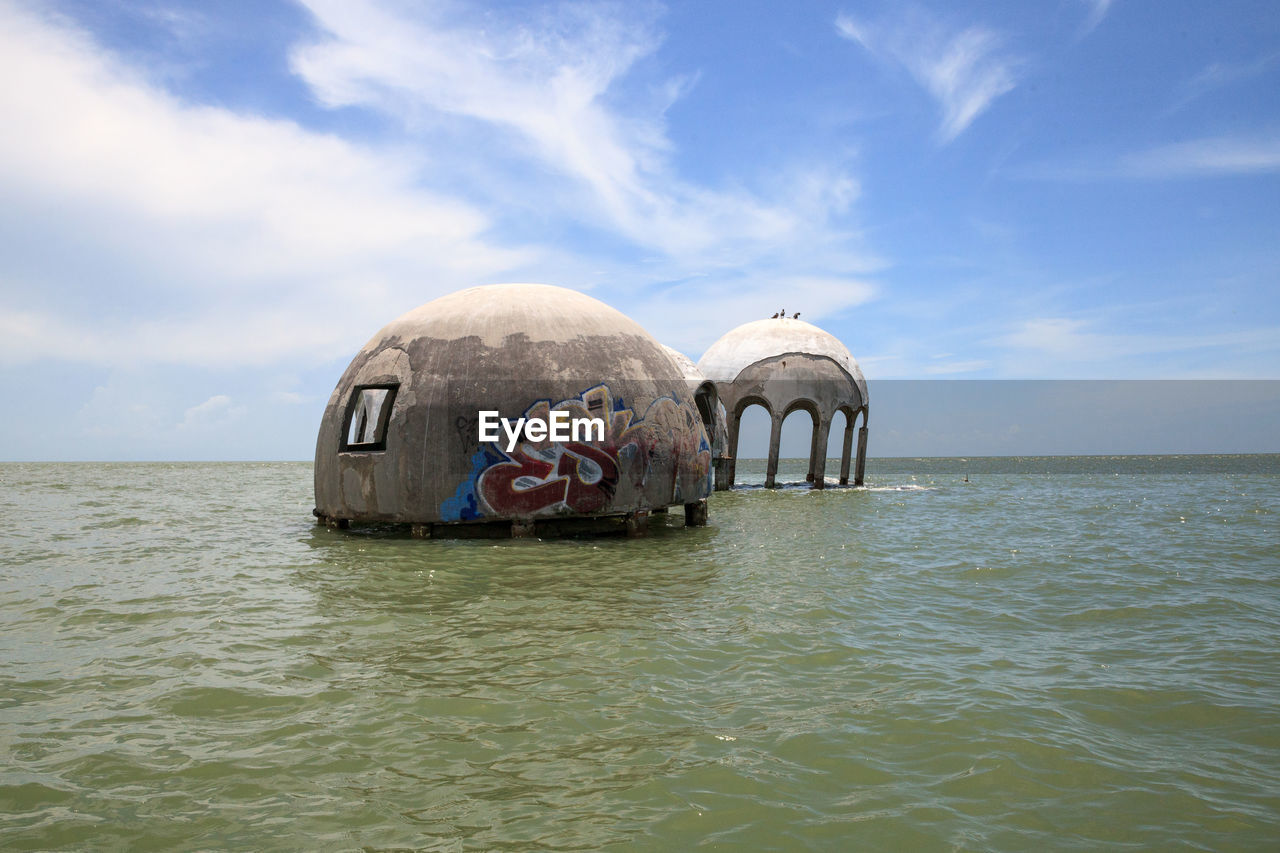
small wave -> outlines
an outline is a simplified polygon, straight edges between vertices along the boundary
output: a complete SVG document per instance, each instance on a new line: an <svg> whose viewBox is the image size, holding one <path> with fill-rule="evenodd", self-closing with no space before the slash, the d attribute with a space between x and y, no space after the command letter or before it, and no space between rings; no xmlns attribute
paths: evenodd
<svg viewBox="0 0 1280 853"><path fill-rule="evenodd" d="M937 487L912 484L877 486L864 486L842 485L835 478L825 478L825 486L827 491L847 490L864 492L921 492L934 491ZM760 482L734 483L733 491L744 491L765 490L778 492L785 491L795 491L807 493L814 490L809 482L779 482L770 489Z"/></svg>
<svg viewBox="0 0 1280 853"><path fill-rule="evenodd" d="M151 522L135 517L120 517L97 523L85 525L85 529L107 529L123 527L142 526L151 524Z"/></svg>
<svg viewBox="0 0 1280 853"><path fill-rule="evenodd" d="M934 491L936 487L923 486L912 484L902 484L904 485L885 486L863 487L865 491L872 492L915 492Z"/></svg>

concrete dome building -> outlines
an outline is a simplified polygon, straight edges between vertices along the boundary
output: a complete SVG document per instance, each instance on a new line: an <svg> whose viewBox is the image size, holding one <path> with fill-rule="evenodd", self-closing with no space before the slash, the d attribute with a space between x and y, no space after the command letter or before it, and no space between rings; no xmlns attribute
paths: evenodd
<svg viewBox="0 0 1280 853"><path fill-rule="evenodd" d="M775 486L782 422L795 410L808 411L814 423L807 480L816 488L823 489L829 432L836 413L844 413L846 422L839 484L848 484L854 422L861 415L853 484L863 484L869 412L867 384L854 358L837 338L808 322L784 317L751 322L735 328L713 343L696 366L716 387L725 409L728 451L716 464L716 490L730 489L734 481L740 419L749 406L759 404L769 412L771 421L766 487Z"/></svg>
<svg viewBox="0 0 1280 853"><path fill-rule="evenodd" d="M725 407L719 400L715 383L706 378L690 358L674 348L664 345L664 348L680 369L692 393L711 443L713 464L727 453L728 442L726 426L727 420Z"/></svg>
<svg viewBox="0 0 1280 853"><path fill-rule="evenodd" d="M639 532L652 511L683 504L689 524L706 523L706 499L712 487L710 438L684 371L644 329L620 312L582 293L546 285L514 284L470 288L436 299L394 320L374 336L354 358L330 397L318 435L315 462L316 516L332 527L346 527L351 521L408 523L416 536L466 533L466 523L503 522L514 536L556 531L578 521L624 520L628 532Z"/></svg>

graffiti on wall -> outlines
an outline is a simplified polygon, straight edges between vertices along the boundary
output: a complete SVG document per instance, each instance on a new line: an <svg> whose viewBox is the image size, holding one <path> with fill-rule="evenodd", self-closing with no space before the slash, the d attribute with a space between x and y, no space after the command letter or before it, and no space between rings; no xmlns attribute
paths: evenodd
<svg viewBox="0 0 1280 853"><path fill-rule="evenodd" d="M607 512L615 504L623 511L640 506L661 506L704 498L711 490L711 449L696 407L668 396L656 399L639 417L603 383L558 403L539 400L524 411L525 419L549 422L550 411L567 411L570 418L602 418L606 427L603 441L532 441L523 437L509 454L496 443L486 444L472 456L472 472L440 509L444 520L472 520L487 516L524 517L565 514L580 515Z"/></svg>

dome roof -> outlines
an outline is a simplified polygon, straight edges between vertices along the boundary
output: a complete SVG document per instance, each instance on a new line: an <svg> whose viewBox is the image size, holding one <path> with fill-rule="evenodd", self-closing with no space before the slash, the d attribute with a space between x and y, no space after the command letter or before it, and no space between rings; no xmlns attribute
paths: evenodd
<svg viewBox="0 0 1280 853"><path fill-rule="evenodd" d="M828 357L853 377L865 401L867 397L865 379L855 359L841 341L826 331L805 321L787 318L774 319L770 318L746 323L726 333L709 348L697 364L697 368L708 378L716 382L733 382L743 370L760 361L791 353Z"/></svg>
<svg viewBox="0 0 1280 853"><path fill-rule="evenodd" d="M667 345L662 346L678 367L686 380L695 385L704 383L707 379L692 360L683 353Z"/></svg>
<svg viewBox="0 0 1280 853"><path fill-rule="evenodd" d="M443 296L408 312L388 324L371 340L370 344L393 337L408 339L427 337L445 340L476 337L484 347L501 347L510 335L519 335L531 343L563 343L585 337L623 335L651 337L641 326L621 312L590 296L567 288L541 284L512 283L472 287Z"/></svg>
<svg viewBox="0 0 1280 853"><path fill-rule="evenodd" d="M363 347L359 356L385 358L391 350L407 355L419 386L425 377L454 383L487 379L504 382L524 382L532 380L583 381L598 377L651 380L666 385L685 374L664 349L644 328L623 313L584 293L552 285L519 283L476 286L445 295L401 315L377 332Z"/></svg>

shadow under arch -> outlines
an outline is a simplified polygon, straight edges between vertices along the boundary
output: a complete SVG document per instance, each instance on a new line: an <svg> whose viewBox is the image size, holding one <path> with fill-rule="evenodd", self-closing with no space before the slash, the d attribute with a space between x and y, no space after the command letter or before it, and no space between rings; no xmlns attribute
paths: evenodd
<svg viewBox="0 0 1280 853"><path fill-rule="evenodd" d="M703 423L709 434L714 430L715 420L715 409L718 402L718 395L714 383L708 380L703 382L695 389L694 396L695 402Z"/></svg>

